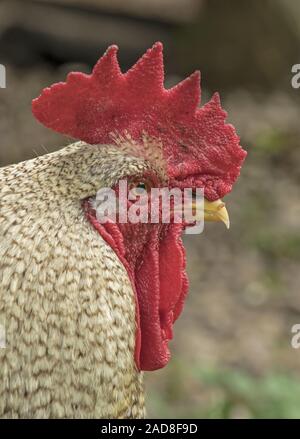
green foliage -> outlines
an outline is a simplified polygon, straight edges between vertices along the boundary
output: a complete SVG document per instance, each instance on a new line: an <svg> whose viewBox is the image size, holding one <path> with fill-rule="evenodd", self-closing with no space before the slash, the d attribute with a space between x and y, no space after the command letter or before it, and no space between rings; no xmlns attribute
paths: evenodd
<svg viewBox="0 0 300 439"><path fill-rule="evenodd" d="M207 386L222 388L224 396L212 407L208 409L207 414L212 413L213 417L216 415L223 418L238 417L239 413L251 418L300 418L300 380L292 376L272 373L264 377L254 377L240 370L210 371L199 370L197 373L198 378L204 382Z"/></svg>
<svg viewBox="0 0 300 439"><path fill-rule="evenodd" d="M265 233L257 236L254 243L263 254L271 258L278 258L278 257L296 260L300 259L300 235L290 234L286 233L283 235L273 233L269 233L265 232Z"/></svg>
<svg viewBox="0 0 300 439"><path fill-rule="evenodd" d="M151 417L172 418L179 416L185 418L277 418L300 418L300 378L290 375L271 372L265 376L257 377L245 371L233 369L205 369L201 367L189 367L177 363L172 369L166 386L158 392L151 393L149 404ZM177 393L179 387L181 391L180 397ZM186 370L185 377L181 373Z"/></svg>
<svg viewBox="0 0 300 439"><path fill-rule="evenodd" d="M256 152L262 154L266 154L268 157L278 155L282 153L286 153L290 142L289 135L285 133L275 130L274 128L267 130L260 133L255 140L255 144Z"/></svg>

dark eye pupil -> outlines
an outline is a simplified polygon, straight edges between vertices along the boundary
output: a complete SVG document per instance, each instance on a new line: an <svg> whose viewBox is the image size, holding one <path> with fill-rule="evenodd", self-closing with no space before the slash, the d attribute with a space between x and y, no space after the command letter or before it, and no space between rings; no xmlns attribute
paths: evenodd
<svg viewBox="0 0 300 439"><path fill-rule="evenodd" d="M142 182L138 184L137 187L139 189L146 189L146 187L145 183Z"/></svg>

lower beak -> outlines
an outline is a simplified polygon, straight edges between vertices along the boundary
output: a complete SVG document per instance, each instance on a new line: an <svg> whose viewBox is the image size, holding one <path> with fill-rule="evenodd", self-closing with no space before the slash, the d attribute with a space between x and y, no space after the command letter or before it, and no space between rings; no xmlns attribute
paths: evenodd
<svg viewBox="0 0 300 439"><path fill-rule="evenodd" d="M224 202L220 199L213 201L212 202L205 199L204 200L204 221L206 221L215 222L220 221L224 223L228 230L230 226L230 222L228 213Z"/></svg>

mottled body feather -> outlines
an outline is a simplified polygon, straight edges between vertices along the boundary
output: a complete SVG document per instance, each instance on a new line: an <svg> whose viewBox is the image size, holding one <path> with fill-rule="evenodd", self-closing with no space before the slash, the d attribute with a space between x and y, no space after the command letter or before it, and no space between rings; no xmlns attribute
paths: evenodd
<svg viewBox="0 0 300 439"><path fill-rule="evenodd" d="M144 416L144 403L142 375L136 368L134 360L135 336L136 329L134 293L126 271L114 252L86 220L81 205L81 200L94 195L101 186L112 186L123 176L142 173L149 165L141 159L130 157L112 147L89 145L79 142L52 154L0 169L0 322L6 329L6 348L0 350L0 418L135 418Z"/></svg>

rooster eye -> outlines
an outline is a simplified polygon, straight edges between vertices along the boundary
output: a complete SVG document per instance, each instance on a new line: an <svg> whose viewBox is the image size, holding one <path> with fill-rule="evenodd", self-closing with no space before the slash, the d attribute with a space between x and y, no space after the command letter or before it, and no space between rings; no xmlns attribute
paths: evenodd
<svg viewBox="0 0 300 439"><path fill-rule="evenodd" d="M143 182L141 182L137 184L136 189L138 190L142 189L143 190L147 190L146 184Z"/></svg>
<svg viewBox="0 0 300 439"><path fill-rule="evenodd" d="M148 192L150 188L150 186L147 182L143 181L139 181L141 182L134 183L131 185L130 190L134 192L137 195L141 195L145 193L146 190Z"/></svg>

